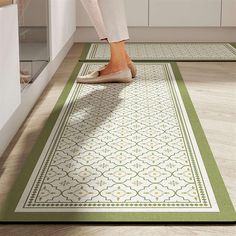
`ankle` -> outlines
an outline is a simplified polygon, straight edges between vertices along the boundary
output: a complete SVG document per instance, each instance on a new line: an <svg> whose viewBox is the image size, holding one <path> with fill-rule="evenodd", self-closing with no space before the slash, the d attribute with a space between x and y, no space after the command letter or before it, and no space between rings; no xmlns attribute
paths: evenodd
<svg viewBox="0 0 236 236"><path fill-rule="evenodd" d="M113 66L109 68L107 68L107 71L113 72L117 72L123 70L128 69L128 66L126 65L122 66Z"/></svg>
<svg viewBox="0 0 236 236"><path fill-rule="evenodd" d="M128 67L128 62L127 64L126 60L123 60L121 64L121 62L116 62L110 61L107 67L107 68L118 69L123 69Z"/></svg>
<svg viewBox="0 0 236 236"><path fill-rule="evenodd" d="M127 64L130 64L132 61L127 52L126 51L125 57L126 55L126 60Z"/></svg>
<svg viewBox="0 0 236 236"><path fill-rule="evenodd" d="M107 67L102 70L101 69L101 74L104 74L102 75L106 74L113 73L123 70L128 69L128 65L124 64L125 65L113 65L109 64Z"/></svg>

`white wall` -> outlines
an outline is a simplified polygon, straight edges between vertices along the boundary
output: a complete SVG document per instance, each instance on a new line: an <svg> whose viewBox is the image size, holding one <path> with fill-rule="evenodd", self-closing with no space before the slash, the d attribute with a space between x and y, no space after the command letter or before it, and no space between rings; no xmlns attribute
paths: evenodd
<svg viewBox="0 0 236 236"><path fill-rule="evenodd" d="M21 100L20 88L19 59L19 52L18 29L18 24L17 9L16 5L9 5L11 6L1 7L0 10L0 131L19 105Z"/></svg>
<svg viewBox="0 0 236 236"><path fill-rule="evenodd" d="M76 1L78 0L50 0L49 3L49 22L50 48L50 52L51 60L53 60L61 50L74 33L76 30Z"/></svg>

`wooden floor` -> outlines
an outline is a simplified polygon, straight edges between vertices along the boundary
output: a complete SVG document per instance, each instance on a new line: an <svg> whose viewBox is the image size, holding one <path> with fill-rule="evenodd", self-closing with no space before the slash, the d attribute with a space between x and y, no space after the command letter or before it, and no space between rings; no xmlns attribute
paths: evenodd
<svg viewBox="0 0 236 236"><path fill-rule="evenodd" d="M236 189L235 185L236 175L236 78L236 62L211 62L207 63L193 62L178 63L178 64L199 117L218 165L231 198L236 207ZM67 56L35 106L25 122L20 129L6 151L0 159L0 206L1 206L12 184L16 178L32 146L36 140L42 128L67 81L82 51L83 44L75 44L71 49ZM0 236L42 236L46 235L69 236L78 236L82 235L91 236L116 236L120 235L124 236L133 235L137 236L186 235L236 235L236 227L232 225L182 225L152 224L148 225L142 224L82 224L71 224L11 225L0 225Z"/></svg>

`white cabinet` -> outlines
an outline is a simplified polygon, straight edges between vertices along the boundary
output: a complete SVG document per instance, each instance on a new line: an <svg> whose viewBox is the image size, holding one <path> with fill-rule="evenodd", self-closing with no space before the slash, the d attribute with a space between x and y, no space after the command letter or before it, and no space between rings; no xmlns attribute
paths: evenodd
<svg viewBox="0 0 236 236"><path fill-rule="evenodd" d="M0 8L0 131L5 124L20 104L21 100L20 76L19 59L19 47L18 28L18 24L17 9L16 5L11 5Z"/></svg>
<svg viewBox="0 0 236 236"><path fill-rule="evenodd" d="M236 26L236 0L124 0L126 9L126 13L128 26L141 27L155 26L158 27L209 27L232 26ZM77 18L77 26L84 27L93 26L80 0L76 0Z"/></svg>
<svg viewBox="0 0 236 236"><path fill-rule="evenodd" d="M148 26L148 0L125 0L125 5L127 20L128 26ZM77 0L77 26L92 26L91 22L80 0Z"/></svg>
<svg viewBox="0 0 236 236"><path fill-rule="evenodd" d="M55 59L59 52L61 51L68 41L73 35L76 30L76 1L78 0L50 0L49 3L49 18L50 50L50 54L51 60Z"/></svg>
<svg viewBox="0 0 236 236"><path fill-rule="evenodd" d="M181 26L212 26L220 26L221 10L221 0L150 0L150 14L149 16L150 26Z"/></svg>
<svg viewBox="0 0 236 236"><path fill-rule="evenodd" d="M222 26L236 26L236 0L222 0Z"/></svg>
<svg viewBox="0 0 236 236"><path fill-rule="evenodd" d="M148 17L149 7L148 0L125 0L126 12L126 14L128 26L148 26Z"/></svg>

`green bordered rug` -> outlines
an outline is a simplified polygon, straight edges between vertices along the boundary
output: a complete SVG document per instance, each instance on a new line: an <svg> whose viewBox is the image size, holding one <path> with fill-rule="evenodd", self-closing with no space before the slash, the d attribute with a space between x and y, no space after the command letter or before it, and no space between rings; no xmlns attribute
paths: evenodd
<svg viewBox="0 0 236 236"><path fill-rule="evenodd" d="M188 93L176 63L156 62L136 62L139 74L131 84L117 84L81 85L74 82L78 73L82 75L101 66L103 62L79 62L64 89L29 156L21 173L11 191L4 206L1 210L0 219L5 222L231 222L236 219L234 209Z"/></svg>
<svg viewBox="0 0 236 236"><path fill-rule="evenodd" d="M127 51L132 59L132 60L137 61L168 61L236 61L236 43L127 43L126 46ZM109 48L108 44L102 43L87 43L82 54L81 61L93 61L102 60L100 61L108 60L110 55Z"/></svg>

